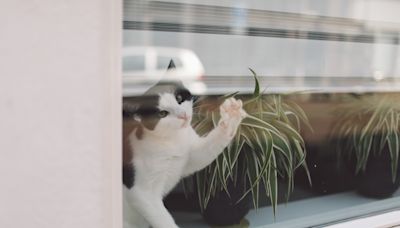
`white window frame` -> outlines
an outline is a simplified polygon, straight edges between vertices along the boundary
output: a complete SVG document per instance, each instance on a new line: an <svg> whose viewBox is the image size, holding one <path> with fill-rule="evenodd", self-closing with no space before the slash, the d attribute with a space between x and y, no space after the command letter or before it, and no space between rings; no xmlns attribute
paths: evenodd
<svg viewBox="0 0 400 228"><path fill-rule="evenodd" d="M0 8L0 26L1 30L0 45L0 127L0 203L0 227L32 227L49 228L53 227L96 228L122 228L122 170L121 166L122 154L122 73L121 60L122 38L122 0L100 0L66 1L41 0L39 1L5 1Z"/></svg>

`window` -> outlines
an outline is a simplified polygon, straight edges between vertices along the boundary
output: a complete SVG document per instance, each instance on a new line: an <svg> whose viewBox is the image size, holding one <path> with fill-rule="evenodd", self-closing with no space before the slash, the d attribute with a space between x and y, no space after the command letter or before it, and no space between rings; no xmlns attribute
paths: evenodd
<svg viewBox="0 0 400 228"><path fill-rule="evenodd" d="M150 46L158 50L173 49L186 55L174 57L175 65L192 70L191 74L176 74L197 95L217 100L221 96L238 92L241 99L250 101L255 90L254 72L257 76L261 92L265 95L266 109L271 118L264 117L266 122L282 121L291 126L286 132L285 139L265 140L269 136L253 134L248 146L255 152L258 144L273 142L275 164L264 166L271 176L276 171L276 183L266 177L266 185L248 192L250 196L257 196L257 203L249 197L243 197L241 202L249 200L250 209L243 222L255 227L299 227L322 226L362 217L400 209L400 123L400 51L399 46L400 18L397 13L400 9L400 2L387 0L379 1L338 1L334 0L285 2L281 1L249 1L243 0L218 2L203 0L194 2L183 0L144 1L124 0L124 48L135 46ZM183 227L206 227L206 223L213 223L212 215L200 212L197 198L196 181L190 179L177 187L166 199L165 203L173 213L175 220ZM150 87L149 83L142 83L142 90L135 90L125 94L125 100L140 99L141 92ZM162 70L168 66L171 57L159 55L155 67ZM244 174L245 179L238 183L246 190L255 181L250 174ZM211 168L201 174L209 185L214 185ZM237 212L221 209L228 214L222 213L215 217L232 217ZM291 141L289 131L294 130L302 138ZM229 164L229 157L220 157L220 162L213 166ZM183 196L182 186L192 192L188 200ZM263 166L252 169L241 156L250 172L261 170ZM290 152L284 156L284 147L288 147ZM264 119L263 112L254 115ZM300 145L296 144L296 140L305 141ZM271 191L271 186L276 186L276 192ZM195 90L201 84L203 89Z"/></svg>
<svg viewBox="0 0 400 228"><path fill-rule="evenodd" d="M180 59L175 57L167 56L158 56L157 59L157 69L161 70L165 70L168 66L170 61L173 60L176 67L178 68L182 67L182 63Z"/></svg>
<svg viewBox="0 0 400 228"><path fill-rule="evenodd" d="M145 69L145 56L127 56L123 57L123 70L124 72L139 71L144 71Z"/></svg>

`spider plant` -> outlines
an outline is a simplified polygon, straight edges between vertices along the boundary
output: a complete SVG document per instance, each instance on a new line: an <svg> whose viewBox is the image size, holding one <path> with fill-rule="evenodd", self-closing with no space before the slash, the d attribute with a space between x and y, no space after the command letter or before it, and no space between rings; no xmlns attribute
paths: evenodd
<svg viewBox="0 0 400 228"><path fill-rule="evenodd" d="M333 130L333 136L341 138L338 150L340 156L348 158L352 156L356 158L356 173L365 172L371 154L374 156L380 156L384 153L389 153L390 157L392 182L395 183L398 173L398 167L400 143L400 96L395 94L383 94L385 95L373 94L375 95L354 96L350 98L351 100L340 107L339 118Z"/></svg>
<svg viewBox="0 0 400 228"><path fill-rule="evenodd" d="M249 114L242 122L232 142L214 162L204 169L193 176L200 207L203 211L207 206L209 200L213 198L217 192L224 191L229 195L227 184L229 182L244 184L244 192L238 202L244 199L247 195L251 193L254 209L259 207L260 191L264 191L269 198L275 215L278 199L278 180L283 179L287 181L286 198L294 188L294 173L297 168L302 167L308 172L305 160L304 140L299 133L302 122L309 126L307 116L299 106L293 102L284 102L281 95L264 95L260 93L260 86L255 72L250 69L254 76L255 82L254 94L250 97L240 96L236 93L211 100L203 100L195 107L194 128L201 135L205 135L216 126L220 117L218 107L227 97L236 96L243 100L244 110Z"/></svg>

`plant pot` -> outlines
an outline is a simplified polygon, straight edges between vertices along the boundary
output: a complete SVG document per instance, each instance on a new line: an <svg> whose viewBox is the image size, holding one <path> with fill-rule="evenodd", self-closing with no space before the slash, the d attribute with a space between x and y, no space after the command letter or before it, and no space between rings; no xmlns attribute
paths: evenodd
<svg viewBox="0 0 400 228"><path fill-rule="evenodd" d="M211 225L222 226L228 226L232 225L239 224L243 218L247 215L252 206L252 199L250 194L249 194L239 202L237 202L243 195L245 191L242 183L238 182L235 186L231 181L227 187L229 192L229 196L224 190L216 193L215 197L210 199L206 208L203 212L203 217L206 222Z"/></svg>
<svg viewBox="0 0 400 228"><path fill-rule="evenodd" d="M391 158L389 152L386 147L380 154L377 154L372 151L367 163L365 171L360 173L357 177L357 190L360 194L368 197L379 198L386 198L391 196L400 186L400 165L397 169L397 177L393 183L392 177L391 162Z"/></svg>
<svg viewBox="0 0 400 228"><path fill-rule="evenodd" d="M206 207L202 212L203 219L211 226L230 226L240 224L243 219L248 213L252 206L252 196L250 192L242 199L241 199L247 190L246 186L245 171L246 169L244 161L244 153L249 152L250 148L245 145L242 149L238 158L237 165L238 172L236 179L236 184L233 180L229 179L227 183L227 188L229 195L225 190L217 191L214 196L211 196ZM197 185L195 180L195 185ZM197 192L194 193L197 195Z"/></svg>
<svg viewBox="0 0 400 228"><path fill-rule="evenodd" d="M338 118L333 128L332 134L342 138L339 145L342 150L340 152L345 161L355 167L355 173L357 173L357 179L356 183L358 192L363 195L376 198L383 198L391 196L399 187L399 166L393 171L393 164L399 162L392 159L398 159L391 156L391 152L395 152L399 153L398 148L400 125L400 116L399 95L394 93L374 93L370 94L363 94L363 96L350 96L346 102L335 113ZM391 177L397 177L395 180Z"/></svg>
<svg viewBox="0 0 400 228"><path fill-rule="evenodd" d="M307 155L306 160L312 182L312 191L318 194L332 194L356 189L355 188L356 177L353 171L348 166L339 161L332 142L326 141L318 143L310 143L306 144L307 150ZM306 174L304 173L300 173L301 183L309 189L309 183Z"/></svg>

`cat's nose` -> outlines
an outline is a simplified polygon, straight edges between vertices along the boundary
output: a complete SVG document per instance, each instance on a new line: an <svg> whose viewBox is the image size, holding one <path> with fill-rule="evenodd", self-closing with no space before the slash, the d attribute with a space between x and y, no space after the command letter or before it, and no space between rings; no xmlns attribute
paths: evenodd
<svg viewBox="0 0 400 228"><path fill-rule="evenodd" d="M184 112L179 114L178 113L178 117L177 115L178 119L180 119L187 120L188 118L188 114L187 116L186 112Z"/></svg>

